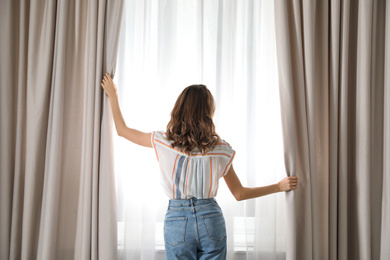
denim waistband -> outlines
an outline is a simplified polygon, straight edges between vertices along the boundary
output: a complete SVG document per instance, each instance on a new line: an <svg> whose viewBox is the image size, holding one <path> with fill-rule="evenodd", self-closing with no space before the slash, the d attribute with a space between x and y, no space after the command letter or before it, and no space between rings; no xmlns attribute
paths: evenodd
<svg viewBox="0 0 390 260"><path fill-rule="evenodd" d="M173 199L169 200L169 206L174 207L188 207L202 205L212 203L216 203L216 201L214 198L204 199L191 198L189 199Z"/></svg>

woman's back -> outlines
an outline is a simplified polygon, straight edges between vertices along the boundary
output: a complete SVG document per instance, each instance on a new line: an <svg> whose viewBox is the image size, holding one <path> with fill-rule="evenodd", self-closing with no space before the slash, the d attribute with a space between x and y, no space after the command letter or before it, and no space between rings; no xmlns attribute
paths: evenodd
<svg viewBox="0 0 390 260"><path fill-rule="evenodd" d="M161 183L165 192L170 199L183 199L194 198L201 199L212 198L217 195L219 179L226 175L232 163L235 153L231 146L226 142L222 140L213 146L207 153L203 154L196 148L190 154L184 153L182 149L176 147L172 147L172 141L167 138L165 133L161 132L152 132L152 144L155 150L161 172Z"/></svg>

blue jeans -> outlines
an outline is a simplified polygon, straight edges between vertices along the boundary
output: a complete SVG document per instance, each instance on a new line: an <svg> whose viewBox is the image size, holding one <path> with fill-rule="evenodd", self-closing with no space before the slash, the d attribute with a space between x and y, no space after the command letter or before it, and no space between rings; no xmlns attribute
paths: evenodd
<svg viewBox="0 0 390 260"><path fill-rule="evenodd" d="M194 199L176 200L170 200L164 223L164 234L166 258L168 260L178 259L181 260L197 259L206 260L222 260L226 259L226 228L224 218L220 207L214 199Z"/></svg>

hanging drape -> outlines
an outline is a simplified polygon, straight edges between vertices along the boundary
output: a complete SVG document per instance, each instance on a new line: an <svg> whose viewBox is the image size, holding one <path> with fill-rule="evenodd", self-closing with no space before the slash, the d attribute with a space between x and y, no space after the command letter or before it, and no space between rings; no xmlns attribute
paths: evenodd
<svg viewBox="0 0 390 260"><path fill-rule="evenodd" d="M1 63L0 80L0 120L1 124L0 141L0 259L116 259L116 206L112 153L111 123L100 85L103 72L114 72L120 23L122 11L122 1L73 0L15 1L1 1L0 50Z"/></svg>
<svg viewBox="0 0 390 260"><path fill-rule="evenodd" d="M363 259L390 259L390 197L388 189L390 178L390 122L390 83L389 79L390 63L390 5L388 1L354 1L350 0L330 1L295 0L291 1L277 0L275 4L277 51L280 87L286 169L290 174L299 176L299 190L286 196L289 214L287 236L287 259L311 260L320 259Z"/></svg>

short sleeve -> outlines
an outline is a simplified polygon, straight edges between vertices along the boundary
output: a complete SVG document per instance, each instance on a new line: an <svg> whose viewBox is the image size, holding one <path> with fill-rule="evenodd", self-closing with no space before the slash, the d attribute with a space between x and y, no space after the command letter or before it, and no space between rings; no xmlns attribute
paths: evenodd
<svg viewBox="0 0 390 260"><path fill-rule="evenodd" d="M159 161L158 151L157 150L157 143L161 137L162 133L158 131L153 131L151 135L151 143L156 155L157 161Z"/></svg>
<svg viewBox="0 0 390 260"><path fill-rule="evenodd" d="M235 156L235 152L234 150L226 141L222 140L222 142L218 145L215 148L211 154L213 154L216 156L216 160L218 164L218 169L219 177L221 177L225 176L228 172L232 164L233 160Z"/></svg>
<svg viewBox="0 0 390 260"><path fill-rule="evenodd" d="M235 156L235 152L232 148L232 154L225 167L224 171L222 175L222 177L226 176L229 171L230 168L232 164L233 160Z"/></svg>
<svg viewBox="0 0 390 260"><path fill-rule="evenodd" d="M159 131L153 131L151 135L151 142L152 146L155 151L157 159L160 162L162 155L165 159L166 155L172 153L174 149L172 147L171 142L167 139L166 134L165 132Z"/></svg>

